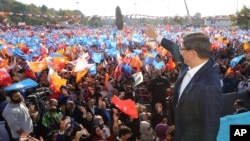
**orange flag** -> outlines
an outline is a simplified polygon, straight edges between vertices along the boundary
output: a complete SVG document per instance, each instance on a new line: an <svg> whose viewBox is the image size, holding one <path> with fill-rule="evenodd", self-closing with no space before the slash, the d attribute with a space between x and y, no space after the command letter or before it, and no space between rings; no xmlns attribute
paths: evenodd
<svg viewBox="0 0 250 141"><path fill-rule="evenodd" d="M225 75L228 75L230 72L234 78L235 76L235 72L233 68L229 67L226 72Z"/></svg>
<svg viewBox="0 0 250 141"><path fill-rule="evenodd" d="M107 88L109 77L108 73L105 73L104 80L104 90L107 90L108 86Z"/></svg>
<svg viewBox="0 0 250 141"><path fill-rule="evenodd" d="M248 41L245 41L243 47L243 48L246 52L249 48L249 46Z"/></svg>
<svg viewBox="0 0 250 141"><path fill-rule="evenodd" d="M66 63L67 65L68 61L67 57L54 57L53 61L51 65L53 66L54 70L59 71L63 69L64 69Z"/></svg>
<svg viewBox="0 0 250 141"><path fill-rule="evenodd" d="M76 83L80 82L80 81L82 78L83 77L87 74L88 70L88 68L86 68L82 71L77 72L76 79Z"/></svg>
<svg viewBox="0 0 250 141"><path fill-rule="evenodd" d="M116 80L118 81L120 76L121 76L121 66L117 66L115 69L115 77L114 75L115 79Z"/></svg>
<svg viewBox="0 0 250 141"><path fill-rule="evenodd" d="M160 52L158 53L162 56L166 56L168 52L166 49L161 46L155 49L157 50L155 51Z"/></svg>
<svg viewBox="0 0 250 141"><path fill-rule="evenodd" d="M2 59L1 57L0 62L0 68L6 68L8 64L8 60L6 59Z"/></svg>
<svg viewBox="0 0 250 141"><path fill-rule="evenodd" d="M130 66L135 68L140 67L142 67L142 62L138 56L133 58L132 59L130 63Z"/></svg>
<svg viewBox="0 0 250 141"><path fill-rule="evenodd" d="M65 79L63 79L55 74L56 73L54 73L50 75L50 87L51 89L56 91L59 92L60 91L60 87L62 86L66 86L67 80Z"/></svg>
<svg viewBox="0 0 250 141"><path fill-rule="evenodd" d="M47 62L45 61L29 62L27 60L27 63L30 68L33 72L40 72L46 69L47 67Z"/></svg>
<svg viewBox="0 0 250 141"><path fill-rule="evenodd" d="M64 50L62 49L60 49L56 51L58 54L63 55L64 54Z"/></svg>
<svg viewBox="0 0 250 141"><path fill-rule="evenodd" d="M72 53L75 54L77 53L76 48L77 47L73 46L71 48Z"/></svg>

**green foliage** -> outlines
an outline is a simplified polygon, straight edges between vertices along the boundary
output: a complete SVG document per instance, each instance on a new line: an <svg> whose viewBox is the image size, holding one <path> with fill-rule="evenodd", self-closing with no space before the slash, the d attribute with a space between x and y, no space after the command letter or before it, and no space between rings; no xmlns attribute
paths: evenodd
<svg viewBox="0 0 250 141"><path fill-rule="evenodd" d="M54 24L61 22L67 21L71 19L74 19L70 21L73 23L76 22L82 24L86 19L82 13L78 10L70 11L72 10L64 10L60 9L59 12L52 8L48 8L47 6L43 5L40 7L35 6L34 4L26 5L22 3L18 2L14 0L0 0L1 5L0 3L1 8L0 11L17 13L21 13L25 15L22 16L18 15L7 15L8 23L15 24L17 24L19 22L24 22L28 25L38 25L45 24L48 22ZM76 17L77 16L81 16L81 18L72 18L72 16ZM25 14L33 14L32 16L28 16ZM4 18L0 18L0 23L3 19ZM40 17L36 17L35 15L40 15ZM58 18L58 16L62 16L62 18ZM48 17L43 16L43 15L47 15ZM68 16L68 18L65 18L65 16Z"/></svg>
<svg viewBox="0 0 250 141"><path fill-rule="evenodd" d="M238 26L243 29L245 29L249 28L248 25L249 27L250 19L250 8L248 8L245 6L240 10L242 11L238 12L236 18L235 16L231 16L231 21L233 26Z"/></svg>
<svg viewBox="0 0 250 141"><path fill-rule="evenodd" d="M102 26L100 17L96 16L93 16L90 20L89 22L90 26L94 27L98 27Z"/></svg>
<svg viewBox="0 0 250 141"><path fill-rule="evenodd" d="M116 14L115 12L116 17L115 24L116 25L118 30L122 30L123 28L123 18L120 7L118 5L116 8Z"/></svg>

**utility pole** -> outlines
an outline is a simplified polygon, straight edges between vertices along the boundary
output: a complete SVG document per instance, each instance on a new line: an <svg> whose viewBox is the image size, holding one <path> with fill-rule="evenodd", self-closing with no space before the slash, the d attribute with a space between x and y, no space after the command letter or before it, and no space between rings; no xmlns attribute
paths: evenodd
<svg viewBox="0 0 250 141"><path fill-rule="evenodd" d="M186 1L187 0L184 0L185 8L186 6L187 15L189 19L188 22L189 20L189 24L191 24L191 21L188 7Z"/></svg>
<svg viewBox="0 0 250 141"><path fill-rule="evenodd" d="M238 0L237 0L236 9L236 15L238 12Z"/></svg>

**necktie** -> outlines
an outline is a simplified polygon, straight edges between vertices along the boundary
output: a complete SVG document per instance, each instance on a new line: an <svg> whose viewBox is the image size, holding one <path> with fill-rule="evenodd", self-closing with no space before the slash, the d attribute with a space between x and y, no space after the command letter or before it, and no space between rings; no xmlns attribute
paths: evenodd
<svg viewBox="0 0 250 141"><path fill-rule="evenodd" d="M184 90L190 81L191 80L191 76L187 71L182 81L179 95L179 100Z"/></svg>

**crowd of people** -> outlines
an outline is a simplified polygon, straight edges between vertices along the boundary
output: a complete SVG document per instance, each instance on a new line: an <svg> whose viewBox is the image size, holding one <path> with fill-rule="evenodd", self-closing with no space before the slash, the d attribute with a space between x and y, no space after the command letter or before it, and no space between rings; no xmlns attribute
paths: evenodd
<svg viewBox="0 0 250 141"><path fill-rule="evenodd" d="M250 31L220 29L205 27L196 28L192 27L180 27L152 26L146 25L146 27L135 27L125 26L123 30L119 31L111 27L106 27L95 29L82 27L61 29L48 29L44 27L35 28L1 27L0 32L0 63L1 71L0 84L1 88L0 99L0 128L5 130L1 130L1 138L12 141L25 140L68 141L99 141L103 140L110 141L116 140L121 141L160 141L171 140L174 136L176 141L180 141L187 138L195 141L200 139L211 141L215 139L219 126L220 113L222 106L221 93L243 92L250 93L249 47ZM138 117L130 116L130 109L121 110L113 100L114 96L123 102L130 100L136 105ZM5 88L28 78L35 80L38 85L32 88L14 89L6 92ZM138 84L133 75L141 71L143 81ZM35 92L40 88L49 88L51 92L46 94ZM140 100L143 96L152 107L147 108ZM143 95L137 93L137 89L144 89L148 93ZM184 84L182 80L187 73L191 76ZM240 55L244 56L237 62L231 62ZM199 32L199 34L192 34L185 36L189 32ZM174 102L169 105L168 100ZM202 92L205 96L199 96ZM38 96L46 96L42 99ZM40 65L31 66L36 63ZM43 66L41 62L47 64ZM198 66L198 70L193 69ZM195 87L195 91L191 88Z"/></svg>

